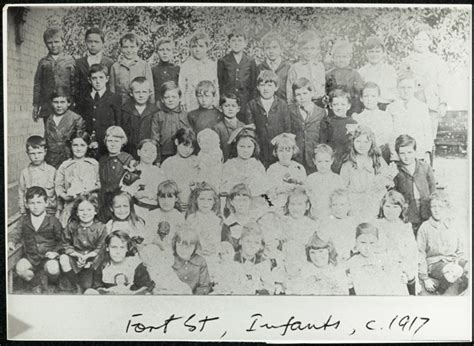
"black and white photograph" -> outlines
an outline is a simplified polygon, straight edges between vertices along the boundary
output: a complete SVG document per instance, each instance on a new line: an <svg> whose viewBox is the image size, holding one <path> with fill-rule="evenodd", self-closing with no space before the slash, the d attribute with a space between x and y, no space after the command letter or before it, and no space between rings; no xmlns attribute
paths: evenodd
<svg viewBox="0 0 474 346"><path fill-rule="evenodd" d="M465 302L462 318L471 312L471 227L472 7L460 5L256 5L207 4L9 5L3 9L5 188L5 241L9 337L18 340L39 339L60 338L46 317L38 329L26 318L24 305L50 308L57 321L61 303L71 320L80 316L86 329L100 319L97 306L111 302L120 326L116 339L142 338L164 339L174 320L139 322L135 319L156 304L170 312L175 304L208 307L225 300L232 309L272 302L280 312L305 303L311 304L373 302L411 306ZM242 331L279 329L266 340L319 342L343 336L289 336L297 317L276 319L270 329L271 308L246 317ZM407 315L405 322L397 311L379 330L397 329L411 334L387 334L387 339L408 340L421 334L430 317ZM194 329L211 328L212 318L203 312L195 317ZM252 340L221 332L197 337L212 340ZM347 326L326 314L324 330ZM79 332L73 328L62 333L76 340ZM458 340L472 339L472 326ZM435 334L419 336L425 340L436 340ZM86 339L96 338L94 326ZM183 334L181 338L191 340L197 336Z"/></svg>

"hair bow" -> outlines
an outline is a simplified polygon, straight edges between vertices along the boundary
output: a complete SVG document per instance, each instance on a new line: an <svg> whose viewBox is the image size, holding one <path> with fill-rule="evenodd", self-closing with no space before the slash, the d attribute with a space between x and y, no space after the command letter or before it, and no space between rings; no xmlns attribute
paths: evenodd
<svg viewBox="0 0 474 346"><path fill-rule="evenodd" d="M231 144L241 133L245 131L246 133L247 134L255 138L255 126L252 122L252 124L248 124L243 126L236 129L231 133L227 142L229 144Z"/></svg>

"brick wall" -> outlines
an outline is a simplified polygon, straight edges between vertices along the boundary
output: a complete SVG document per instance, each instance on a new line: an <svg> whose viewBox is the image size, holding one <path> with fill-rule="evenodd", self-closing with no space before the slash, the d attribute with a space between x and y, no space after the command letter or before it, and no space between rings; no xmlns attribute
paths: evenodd
<svg viewBox="0 0 474 346"><path fill-rule="evenodd" d="M15 25L13 15L13 8L9 8L7 14L7 66L6 70L7 78L7 87L6 91L7 101L6 124L7 148L7 160L8 196L7 207L8 217L12 217L17 211L17 184L20 171L28 164L28 158L25 153L24 144L28 136L37 134L42 135L44 130L42 121L35 123L32 119L32 97L34 73L39 59L48 53L43 42L42 35L46 27L46 16L50 13L48 8L30 8L25 17L24 30L24 41L20 44L16 44Z"/></svg>

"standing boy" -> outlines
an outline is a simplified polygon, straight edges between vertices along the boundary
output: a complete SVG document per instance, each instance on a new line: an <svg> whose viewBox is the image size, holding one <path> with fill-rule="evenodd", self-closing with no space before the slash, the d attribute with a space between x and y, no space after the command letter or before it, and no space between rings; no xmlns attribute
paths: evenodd
<svg viewBox="0 0 474 346"><path fill-rule="evenodd" d="M288 77L286 87L287 90L288 104L295 103L292 87L293 85L299 78L304 77L308 79L313 86L314 90L313 98L318 99L322 98L325 94L325 67L321 61L320 44L320 39L314 31L304 31L299 37L297 43L297 52L300 57L300 60L292 65L291 66L288 72Z"/></svg>
<svg viewBox="0 0 474 346"><path fill-rule="evenodd" d="M43 293L48 287L48 280L57 280L59 276L60 272L59 264L57 260L61 246L62 227L58 219L53 216L46 213L48 198L46 191L42 187L36 186L31 186L26 192L25 196L28 209L29 212L22 217L16 230L9 235L9 249L14 250L20 242L23 244L24 257L18 261L15 267L15 271L20 278L29 283L33 290L33 293Z"/></svg>
<svg viewBox="0 0 474 346"><path fill-rule="evenodd" d="M70 96L61 90L53 93L51 97L51 106L53 111L46 120L45 127L45 133L44 137L47 145L46 162L57 169L70 155L70 149L67 144L75 135L85 131L85 124L81 116L73 112L69 109L72 102Z"/></svg>
<svg viewBox="0 0 474 346"><path fill-rule="evenodd" d="M244 50L247 44L247 38L243 30L235 29L228 35L230 49L231 51L225 56L218 60L218 76L220 93L234 93L240 98L241 104L245 107L249 101L256 96L255 90L257 75L257 70L255 60L244 53ZM245 115L241 113L238 116L239 120L244 121Z"/></svg>
<svg viewBox="0 0 474 346"><path fill-rule="evenodd" d="M399 158L398 168L399 172L394 179L395 189L403 195L408 204L407 215L407 219L412 225L416 235L417 230L423 222L429 219L430 215L430 196L436 189L436 182L430 165L416 158L417 144L415 139L408 135L400 135L395 142L395 150Z"/></svg>
<svg viewBox="0 0 474 346"><path fill-rule="evenodd" d="M222 120L217 123L213 128L219 136L221 148L223 155L224 161L227 161L230 155L231 147L230 143L228 143L229 138L232 132L233 132L238 128L245 126L243 122L240 121L236 118L241 106L239 97L234 94L222 94L220 102L220 106L222 110L223 116Z"/></svg>
<svg viewBox="0 0 474 346"><path fill-rule="evenodd" d="M46 191L47 197L47 203L46 210L48 214L55 215L56 211L56 202L55 185L54 185L56 169L45 162L46 151L46 143L43 137L35 135L29 137L26 142L26 151L31 163L25 168L21 172L19 180L19 208L22 215L27 214L25 194L28 188L35 186L41 187Z"/></svg>
<svg viewBox="0 0 474 346"><path fill-rule="evenodd" d="M273 32L269 32L261 39L265 60L261 64L257 65L257 75L259 75L262 70L270 70L276 73L278 77L278 89L276 92L276 96L286 101L287 99L287 90L286 90L288 74L290 64L282 59L282 43L279 35Z"/></svg>
<svg viewBox="0 0 474 346"><path fill-rule="evenodd" d="M120 96L111 92L107 86L109 80L108 69L105 65L99 64L93 64L89 71L89 82L92 87L92 91L84 95L84 99L82 103L82 108L80 113L84 119L85 123L86 129L91 136L95 138L95 144L91 144L94 154L94 158L98 160L103 155L107 153L104 140L106 131L109 126L121 124L121 100Z"/></svg>
<svg viewBox="0 0 474 346"><path fill-rule="evenodd" d="M64 40L62 31L57 28L48 28L43 35L44 42L48 50L48 55L40 60L38 64L34 79L33 96L33 120L37 121L38 118L43 118L45 123L47 118L52 112L51 101L51 97L54 91L61 89L70 95L74 95L76 90L75 85L75 76L76 70L74 58L71 55L64 53Z"/></svg>
<svg viewBox="0 0 474 346"><path fill-rule="evenodd" d="M76 59L76 84L77 88L76 99L76 111L82 116L86 115L84 104L91 90L91 85L89 81L90 75L90 68L96 64L100 64L106 67L106 74L108 77L113 61L113 60L105 55L103 50L105 40L103 32L98 27L92 27L87 30L85 36L85 41L87 52L85 56L78 59Z"/></svg>
<svg viewBox="0 0 474 346"><path fill-rule="evenodd" d="M384 61L385 49L383 42L378 37L369 37L365 44L365 50L368 63L358 70L359 73L365 83L372 82L377 84L380 89L380 94L378 102L378 105L381 110L385 110L388 105L396 99L397 75L395 68L391 65Z"/></svg>
<svg viewBox="0 0 474 346"><path fill-rule="evenodd" d="M321 123L325 115L324 110L313 103L312 100L314 93L314 89L310 81L306 78L302 77L294 82L292 89L296 103L289 106L289 114L291 126L291 133L295 134L296 138L296 143L300 151L295 157L296 161L301 163L305 167L307 174L311 174L317 170L313 160L314 151L316 147L320 142Z"/></svg>
<svg viewBox="0 0 474 346"><path fill-rule="evenodd" d="M124 104L122 108L122 126L128 138L127 151L138 161L137 146L143 139L153 139L158 142L159 140L158 113L158 109L155 104L150 102L150 98L152 93L151 85L145 77L136 77L131 83L130 90L131 99ZM158 161L159 163L159 154Z"/></svg>
<svg viewBox="0 0 474 346"><path fill-rule="evenodd" d="M290 120L288 114L288 107L285 101L275 96L275 93L278 88L278 77L273 71L267 70L263 70L259 75L257 79L257 88L259 96L249 102L246 108L246 123L255 123L257 139L260 147L260 159L266 168L276 160L273 154L273 146L270 141L280 133L290 132Z"/></svg>
<svg viewBox="0 0 474 346"><path fill-rule="evenodd" d="M222 116L221 112L214 106L214 101L216 94L216 89L213 82L206 80L202 80L196 87L196 97L198 101L199 108L188 113L188 121L195 133L197 134L204 129L211 128L221 120Z"/></svg>
<svg viewBox="0 0 474 346"><path fill-rule="evenodd" d="M110 87L111 91L120 95L122 99L122 104L129 100L130 84L136 77L144 77L149 81L150 85L153 85L153 78L151 69L148 63L138 57L139 39L135 34L128 33L120 38L121 55L118 61L112 65L110 75ZM150 102L155 102L153 89L150 98Z"/></svg>
<svg viewBox="0 0 474 346"><path fill-rule="evenodd" d="M159 91L161 86L164 82L171 81L178 83L178 80L180 69L181 68L170 61L173 59L175 46L174 42L169 38L162 38L158 40L156 47L156 51L159 59L159 62L151 68L152 72L155 98L156 100L160 100L162 96Z"/></svg>

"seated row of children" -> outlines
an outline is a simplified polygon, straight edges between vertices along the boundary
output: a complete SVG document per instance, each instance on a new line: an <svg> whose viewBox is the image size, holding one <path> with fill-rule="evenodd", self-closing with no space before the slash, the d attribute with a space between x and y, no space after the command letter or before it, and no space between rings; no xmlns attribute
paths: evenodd
<svg viewBox="0 0 474 346"><path fill-rule="evenodd" d="M343 189L334 190L330 198L330 215L315 221L309 217L311 210L310 198L304 189L296 188L288 194L284 216L272 211L254 214L251 191L245 184L236 185L227 197L225 212L228 216L214 228L210 220L219 219L219 197L210 185L202 183L193 190L186 217L176 209L179 197L175 182L165 181L158 187L162 221L151 226L135 214L133 199L127 192L117 192L112 201L113 220L105 225L96 218L98 211L97 196L88 194L78 197L74 203L69 222L64 229L55 217L47 214L47 195L44 189L36 186L28 189L26 195L29 213L22 218L18 231L9 236L10 249L22 240L25 256L16 264L16 274L31 284L35 293L43 292L62 275L72 283L74 292L90 294L224 294L250 295L257 294L337 295L401 295L416 294L415 281L418 277L426 291L441 294L458 294L467 288L468 266L461 242L461 234L450 214L448 197L445 192L434 192L430 198L431 217L421 225L416 240L411 227L406 221L407 204L401 194L392 190L383 195L378 218L365 222L351 213L348 191Z"/></svg>

